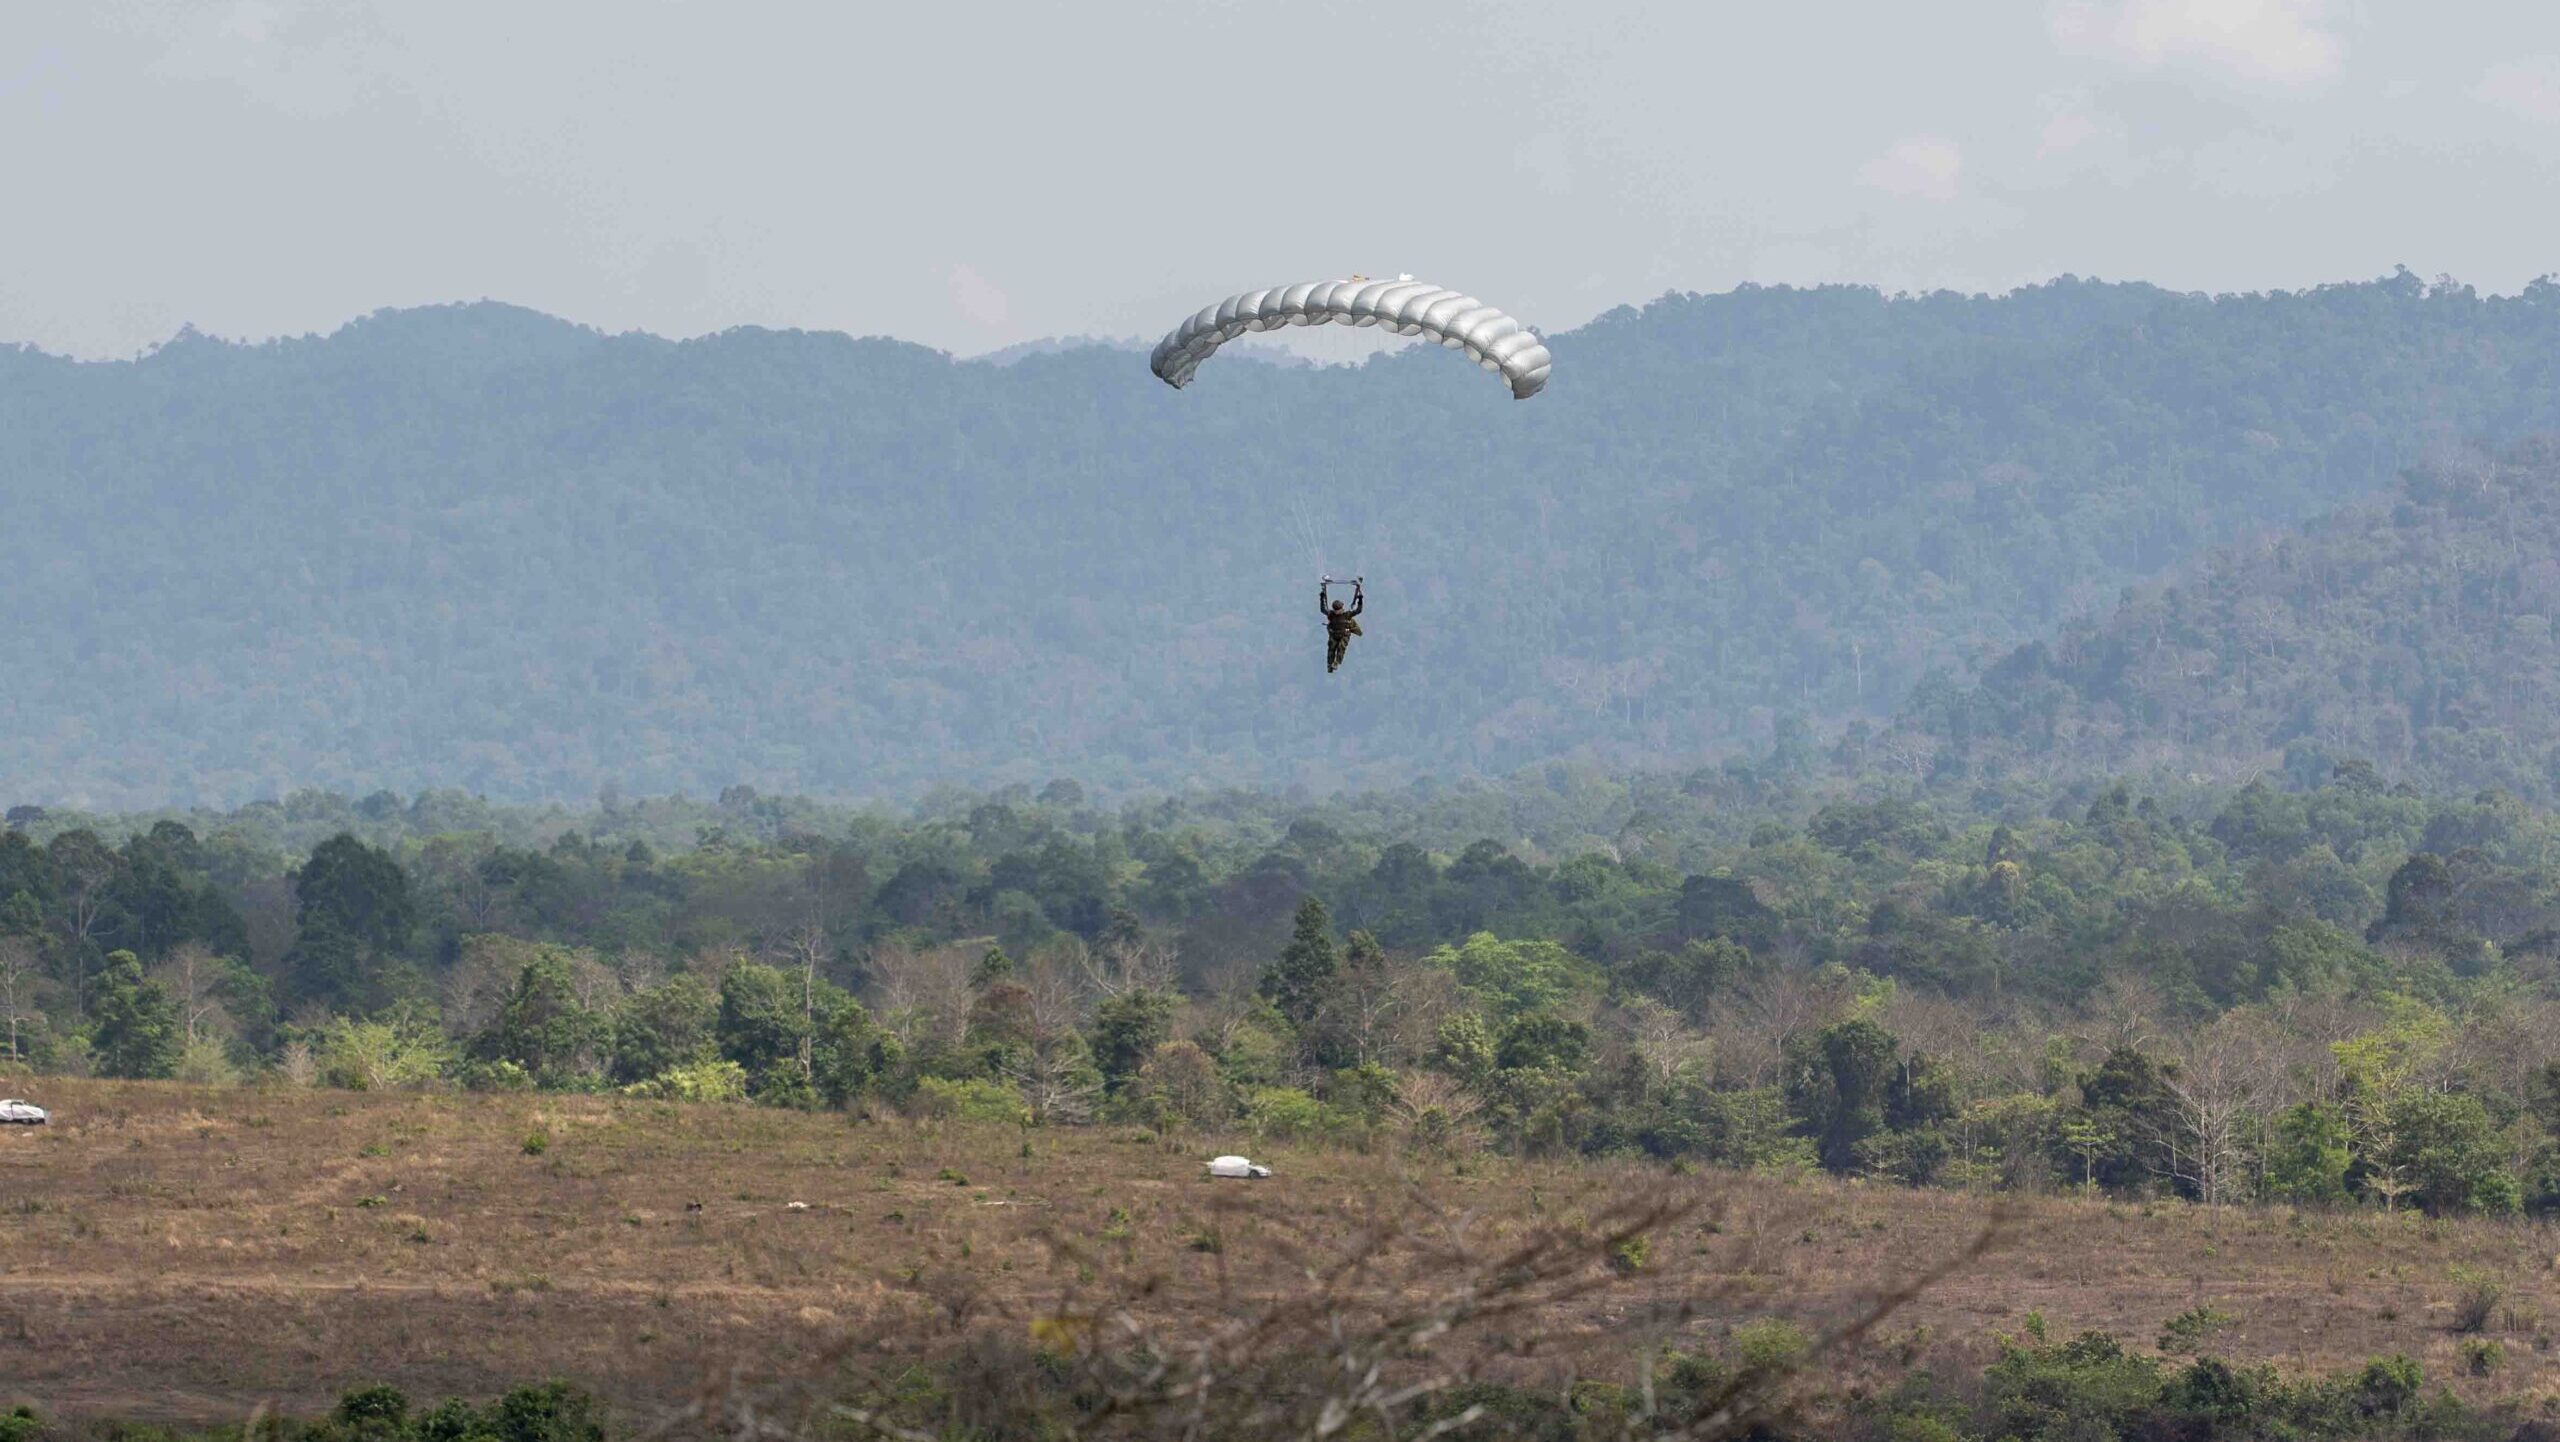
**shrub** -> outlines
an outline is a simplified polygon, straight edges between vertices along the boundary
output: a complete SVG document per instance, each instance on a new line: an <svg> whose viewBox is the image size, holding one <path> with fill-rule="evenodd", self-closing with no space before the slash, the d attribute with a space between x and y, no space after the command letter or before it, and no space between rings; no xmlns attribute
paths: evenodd
<svg viewBox="0 0 2560 1442"><path fill-rule="evenodd" d="M1738 1365L1747 1372L1768 1373L1788 1371L1804 1362L1812 1352L1812 1339L1799 1325L1783 1319L1764 1318L1743 1324L1735 1329L1731 1339L1733 1355Z"/></svg>
<svg viewBox="0 0 2560 1442"><path fill-rule="evenodd" d="M453 1059L452 1046L433 1025L409 1016L394 1020L361 1022L341 1017L332 1020L322 1034L314 1062L321 1082L345 1090L373 1091L414 1089L438 1082Z"/></svg>
<svg viewBox="0 0 2560 1442"><path fill-rule="evenodd" d="M927 1117L1029 1126L1032 1115L1017 1092L1009 1085L983 1078L958 1080L930 1077L919 1080L915 1096L916 1109Z"/></svg>
<svg viewBox="0 0 2560 1442"><path fill-rule="evenodd" d="M2483 1337L2468 1337L2461 1342L2460 1349L2467 1373L2476 1377L2486 1377L2498 1370L2504 1359L2504 1345L2497 1340Z"/></svg>
<svg viewBox="0 0 2560 1442"><path fill-rule="evenodd" d="M1612 1243L1608 1249L1608 1263L1612 1269L1621 1275L1632 1275L1643 1270L1649 1258L1650 1242L1646 1236L1636 1235L1622 1238Z"/></svg>
<svg viewBox="0 0 2560 1442"><path fill-rule="evenodd" d="M2013 1434L2022 1438L2105 1437L2131 1435L2130 1425L2159 1404L2164 1386L2157 1362L2126 1353L2116 1339L2091 1331L2064 1343L2029 1347L2005 1346L2001 1357L1984 1373L1985 1399L1995 1424L1991 1435Z"/></svg>
<svg viewBox="0 0 2560 1442"><path fill-rule="evenodd" d="M550 1144L550 1139L546 1131L537 1129L527 1133L520 1146L525 1156L541 1156L546 1152Z"/></svg>
<svg viewBox="0 0 2560 1442"><path fill-rule="evenodd" d="M2190 1355L2198 1353L2212 1336L2231 1325L2236 1319L2230 1314L2208 1306L2199 1306L2170 1319L2164 1326L2157 1343L2159 1350L2169 1354Z"/></svg>
<svg viewBox="0 0 2560 1442"><path fill-rule="evenodd" d="M1946 1420L1927 1414L1906 1414L1893 1418L1887 1432L1888 1442L1966 1442L1963 1433Z"/></svg>
<svg viewBox="0 0 2560 1442"><path fill-rule="evenodd" d="M419 1417L413 1425L411 1435L418 1442L485 1442L491 1435L484 1426L476 1408L459 1399L449 1399Z"/></svg>
<svg viewBox="0 0 2560 1442"><path fill-rule="evenodd" d="M603 1442L605 1435L601 1408L594 1397L563 1381L554 1381L547 1384L515 1389L489 1408L482 1421L483 1430L502 1442Z"/></svg>
<svg viewBox="0 0 2560 1442"><path fill-rule="evenodd" d="M2465 1266L2452 1268L2450 1278L2455 1288L2453 1328L2457 1333L2477 1333L2484 1330L2505 1295L2503 1282L2486 1270Z"/></svg>
<svg viewBox="0 0 2560 1442"><path fill-rule="evenodd" d="M2423 1388L2423 1371L2419 1363L2403 1354L2370 1360L2355 1380L2353 1388L2358 1409L2367 1416L2385 1416L2397 1414L2417 1401Z"/></svg>
<svg viewBox="0 0 2560 1442"><path fill-rule="evenodd" d="M1310 1094L1298 1088L1267 1087L1254 1090L1248 1095L1245 1108L1247 1126L1257 1135L1278 1138L1292 1138L1313 1135L1324 1129L1327 1110Z"/></svg>
<svg viewBox="0 0 2560 1442"><path fill-rule="evenodd" d="M41 1442L44 1432L42 1421L32 1409L22 1405L0 1414L0 1442Z"/></svg>
<svg viewBox="0 0 2560 1442"><path fill-rule="evenodd" d="M465 1061L454 1068L454 1077L466 1090L477 1092L523 1093L536 1090L536 1081L533 1075L517 1062L505 1059Z"/></svg>
<svg viewBox="0 0 2560 1442"><path fill-rule="evenodd" d="M671 1066L647 1080L624 1087L625 1094L674 1101L707 1103L744 1101L748 1094L748 1078L744 1067L733 1061L717 1057Z"/></svg>
<svg viewBox="0 0 2560 1442"><path fill-rule="evenodd" d="M2161 1399L2170 1407L2207 1424L2206 1435L2250 1434L2252 1420L2289 1399L2270 1367L2243 1371L2218 1358L2200 1358L2173 1378Z"/></svg>
<svg viewBox="0 0 2560 1442"><path fill-rule="evenodd" d="M178 1081L201 1085L233 1085L240 1078L223 1044L208 1037L201 1037L182 1046L173 1076Z"/></svg>
<svg viewBox="0 0 2560 1442"><path fill-rule="evenodd" d="M398 1438L405 1430L409 1403L404 1393L390 1385L375 1385L343 1393L333 1416L340 1426L359 1437L372 1438Z"/></svg>

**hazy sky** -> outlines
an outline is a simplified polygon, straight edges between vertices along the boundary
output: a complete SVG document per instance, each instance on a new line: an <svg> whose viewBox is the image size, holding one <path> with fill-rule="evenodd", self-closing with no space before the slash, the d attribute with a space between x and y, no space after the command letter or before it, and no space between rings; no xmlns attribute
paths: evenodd
<svg viewBox="0 0 2560 1442"><path fill-rule="evenodd" d="M1854 279L1899 288L1999 289L2065 272L2212 290L2289 287L2410 268L2509 292L2560 261L2560 4L2343 0L2066 0L2062 3L1606 4L1583 0L1320 3L684 3L0 0L0 338L86 356L127 356L188 324L229 337L324 331L378 307L494 297L608 328L688 335L744 323L892 334L966 354L1050 333L1153 334L1229 290L1355 271L1412 274L1474 291L1551 330L1669 290Z"/></svg>

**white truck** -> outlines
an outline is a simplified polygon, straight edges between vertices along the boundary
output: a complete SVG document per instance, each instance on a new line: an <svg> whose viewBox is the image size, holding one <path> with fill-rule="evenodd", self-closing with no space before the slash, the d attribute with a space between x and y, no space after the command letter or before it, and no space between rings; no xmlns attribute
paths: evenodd
<svg viewBox="0 0 2560 1442"><path fill-rule="evenodd" d="M18 1099L0 1099L0 1124L46 1125L50 1118L45 1109L30 1102Z"/></svg>

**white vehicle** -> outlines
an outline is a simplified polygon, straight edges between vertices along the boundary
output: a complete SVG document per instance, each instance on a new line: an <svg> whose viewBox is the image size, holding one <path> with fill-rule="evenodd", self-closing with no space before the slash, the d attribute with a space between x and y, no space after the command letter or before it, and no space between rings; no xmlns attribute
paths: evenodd
<svg viewBox="0 0 2560 1442"><path fill-rule="evenodd" d="M49 1119L46 1110L27 1101L16 1099L0 1099L0 1124L45 1125Z"/></svg>
<svg viewBox="0 0 2560 1442"><path fill-rule="evenodd" d="M1213 1158L1207 1165L1209 1174L1214 1177L1239 1178L1267 1178L1273 1175L1270 1168L1251 1162L1243 1156L1227 1155Z"/></svg>

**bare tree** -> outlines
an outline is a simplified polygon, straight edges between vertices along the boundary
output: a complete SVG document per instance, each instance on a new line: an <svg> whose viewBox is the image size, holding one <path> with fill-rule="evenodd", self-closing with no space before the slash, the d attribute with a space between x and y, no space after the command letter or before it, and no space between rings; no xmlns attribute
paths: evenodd
<svg viewBox="0 0 2560 1442"><path fill-rule="evenodd" d="M1407 1072L1398 1079L1388 1112L1406 1145L1425 1149L1448 1148L1467 1150L1482 1145L1483 1137L1478 1118L1484 1104L1478 1092L1442 1072Z"/></svg>
<svg viewBox="0 0 2560 1442"><path fill-rule="evenodd" d="M1782 966L1737 988L1729 1001L1717 1006L1709 1031L1720 1080L1749 1088L1775 1084L1782 1070L1782 1048L1787 1037L1828 1024L1843 1015L1848 1000L1804 966Z"/></svg>
<svg viewBox="0 0 2560 1442"><path fill-rule="evenodd" d="M1670 1092L1686 1080L1704 1073L1714 1049L1708 1038L1692 1030L1677 1010L1650 999L1640 999L1626 1008L1630 1049L1643 1067L1649 1091L1658 1095Z"/></svg>
<svg viewBox="0 0 2560 1442"><path fill-rule="evenodd" d="M277 1064L277 1074L290 1085L305 1087L313 1085L318 1077L317 1061L308 1042L297 1039L286 1044L280 1052Z"/></svg>
<svg viewBox="0 0 2560 1442"><path fill-rule="evenodd" d="M1008 1076L1017 1088L1035 1125L1080 1125L1092 1121L1102 1095L1101 1081L1077 1048L1054 1044L1032 1047L1026 1055L1008 1066Z"/></svg>
<svg viewBox="0 0 2560 1442"><path fill-rule="evenodd" d="M1025 996L1025 1017L1036 1043L1077 1031L1083 1020L1086 999L1079 976L1050 948L1036 949L1019 970L1017 977Z"/></svg>
<svg viewBox="0 0 2560 1442"><path fill-rule="evenodd" d="M814 1009L814 988L820 965L832 955L828 930L814 905L809 916L789 933L782 950L786 963L799 974L803 987L804 1018L800 1034L798 1057L805 1081L814 1081L814 1039L816 1031Z"/></svg>
<svg viewBox="0 0 2560 1442"><path fill-rule="evenodd" d="M2104 1049L2128 1048L2141 1050L2157 1039L2163 1028L2160 1019L2166 1006L2156 987L2146 978L2119 972L2107 976L2091 999L2086 1013L2094 1028L2092 1039Z"/></svg>
<svg viewBox="0 0 2560 1442"><path fill-rule="evenodd" d="M1379 954L1365 963L1347 961L1326 990L1315 1020L1315 1031L1337 1042L1355 1064L1405 1065L1428 1048L1440 1022L1459 1006L1459 983L1447 969Z"/></svg>
<svg viewBox="0 0 2560 1442"><path fill-rule="evenodd" d="M1136 990L1174 991L1179 975L1178 956L1171 947L1142 935L1116 939L1099 947L1084 947L1079 943L1072 952L1089 993L1098 1001Z"/></svg>
<svg viewBox="0 0 2560 1442"><path fill-rule="evenodd" d="M868 962L884 1025L911 1048L921 1042L953 1048L967 1044L977 992L974 985L977 959L965 946L945 946L919 950L895 943L875 947Z"/></svg>
<svg viewBox="0 0 2560 1442"><path fill-rule="evenodd" d="M217 993L224 971L223 962L201 943L189 941L172 948L154 971L154 978L178 1006L189 1046L217 1032L229 1032L230 1020Z"/></svg>
<svg viewBox="0 0 2560 1442"><path fill-rule="evenodd" d="M2163 1069L2163 1081L2172 1102L2175 1133L2162 1153L2174 1178L2193 1187L2200 1201L2211 1207L2221 1207L2235 1189L2245 1191L2246 1165L2257 1117L2261 1114L2266 1071L2259 1061L2264 1048L2247 1019L2228 1014L2187 1040L2174 1067Z"/></svg>
<svg viewBox="0 0 2560 1442"><path fill-rule="evenodd" d="M442 1016L447 1030L461 1037L476 1034L494 1019L523 967L517 944L505 937L483 934L465 938L457 961L446 971L442 984Z"/></svg>
<svg viewBox="0 0 2560 1442"><path fill-rule="evenodd" d="M33 993L40 975L35 947L30 940L14 937L0 937L0 1020L5 1020L7 1057L14 1062L22 1058L21 1030L26 1024L42 1021L42 1013L33 1008Z"/></svg>

